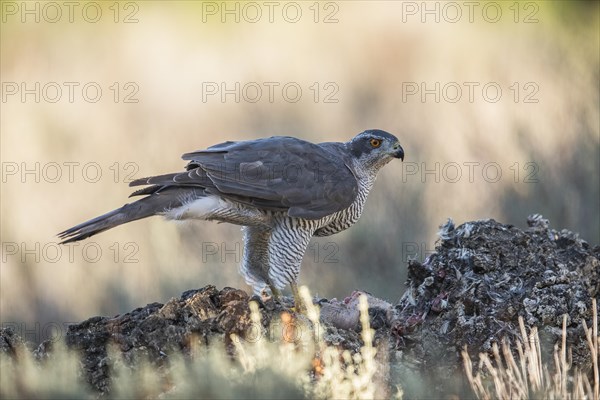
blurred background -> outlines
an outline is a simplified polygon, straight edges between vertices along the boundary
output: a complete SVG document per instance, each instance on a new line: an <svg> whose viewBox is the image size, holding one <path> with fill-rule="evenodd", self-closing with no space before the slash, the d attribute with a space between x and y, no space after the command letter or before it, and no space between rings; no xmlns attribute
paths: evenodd
<svg viewBox="0 0 600 400"><path fill-rule="evenodd" d="M300 281L321 297L343 297L358 288L395 303L403 293L408 258L423 259L434 250L438 226L451 217L456 223L489 218L524 228L528 214L542 213L555 229L573 229L592 245L600 243L599 24L598 2L366 2L150 2L88 3L2 2L1 49L1 156L2 160L0 306L1 322L34 342L59 334L64 324L97 315L115 315L152 302L164 302L186 290L211 284L249 289L237 272L242 248L240 227L207 222L168 223L156 217L124 225L74 246L57 246L57 232L123 205L131 191L127 184L134 178L183 170L181 154L227 140L243 140L276 135L289 135L316 142L348 140L367 128L385 129L399 137L406 154L405 162L391 162L380 174L360 221L351 229L334 236L313 240L305 256Z"/></svg>

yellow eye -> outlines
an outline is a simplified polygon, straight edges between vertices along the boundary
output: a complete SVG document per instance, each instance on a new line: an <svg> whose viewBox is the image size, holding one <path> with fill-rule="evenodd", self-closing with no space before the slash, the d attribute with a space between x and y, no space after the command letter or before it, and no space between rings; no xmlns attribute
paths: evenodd
<svg viewBox="0 0 600 400"><path fill-rule="evenodd" d="M371 140L370 138L370 143L373 148L377 148L380 147L381 143L381 140L373 138Z"/></svg>

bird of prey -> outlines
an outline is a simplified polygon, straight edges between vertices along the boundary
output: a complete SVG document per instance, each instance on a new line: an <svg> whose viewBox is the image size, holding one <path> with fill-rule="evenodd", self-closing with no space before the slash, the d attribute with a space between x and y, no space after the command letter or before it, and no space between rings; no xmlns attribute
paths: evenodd
<svg viewBox="0 0 600 400"><path fill-rule="evenodd" d="M145 186L129 196L145 196L136 201L59 233L62 243L78 241L125 223L156 215L175 220L194 219L220 221L244 226L244 251L240 272L256 294L278 297L282 288L289 284L298 303L296 280L299 274L302 259L312 236L329 236L351 227L361 216L365 202L380 169L394 158L404 159L404 151L396 137L384 131L375 129L362 132L348 142L328 142L316 144L292 137L280 136L244 141L229 141L212 146L207 149L185 154L181 158L189 161L184 172L173 173L134 180L129 186Z"/></svg>

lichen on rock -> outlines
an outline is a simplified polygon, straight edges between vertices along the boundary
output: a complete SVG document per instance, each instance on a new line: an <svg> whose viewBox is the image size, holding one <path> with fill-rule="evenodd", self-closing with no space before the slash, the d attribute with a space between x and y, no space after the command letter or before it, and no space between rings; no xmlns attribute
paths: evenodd
<svg viewBox="0 0 600 400"><path fill-rule="evenodd" d="M528 229L523 230L491 220L468 222L456 227L451 220L440 227L439 241L434 253L422 262L410 261L408 269L407 290L397 305L392 323L392 331L402 352L400 358L419 361L438 382L461 371L460 352L465 345L474 359L478 353L490 351L492 343L507 339L513 343L521 339L517 316L522 316L529 327L538 326L543 348L551 349L560 338L563 315L567 314L567 344L572 348L573 364L585 370L590 370L591 362L582 327L582 320L591 321L591 300L600 294L600 246L592 247L574 233L567 230L557 231L549 227L549 222L539 215L533 215L528 218Z"/></svg>

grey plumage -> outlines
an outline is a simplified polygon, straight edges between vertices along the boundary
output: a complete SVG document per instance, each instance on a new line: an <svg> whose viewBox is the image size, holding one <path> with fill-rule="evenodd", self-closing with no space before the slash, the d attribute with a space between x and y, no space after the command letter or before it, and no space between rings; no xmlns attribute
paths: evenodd
<svg viewBox="0 0 600 400"><path fill-rule="evenodd" d="M183 159L189 161L186 171L135 180L129 185L136 186L148 185L130 196L146 196L118 209L59 233L62 243L77 241L124 223L154 215L162 215L170 219L199 219L233 223L244 227L244 257L239 271L258 294L268 286L273 290L280 289L289 284L294 285L299 273L301 261L312 236L328 236L348 228L359 219L369 192L381 167L394 158L404 158L404 152L395 136L380 130L367 130L346 143L334 142L315 144L291 137L276 137L247 141L221 143L204 150L184 154Z"/></svg>

